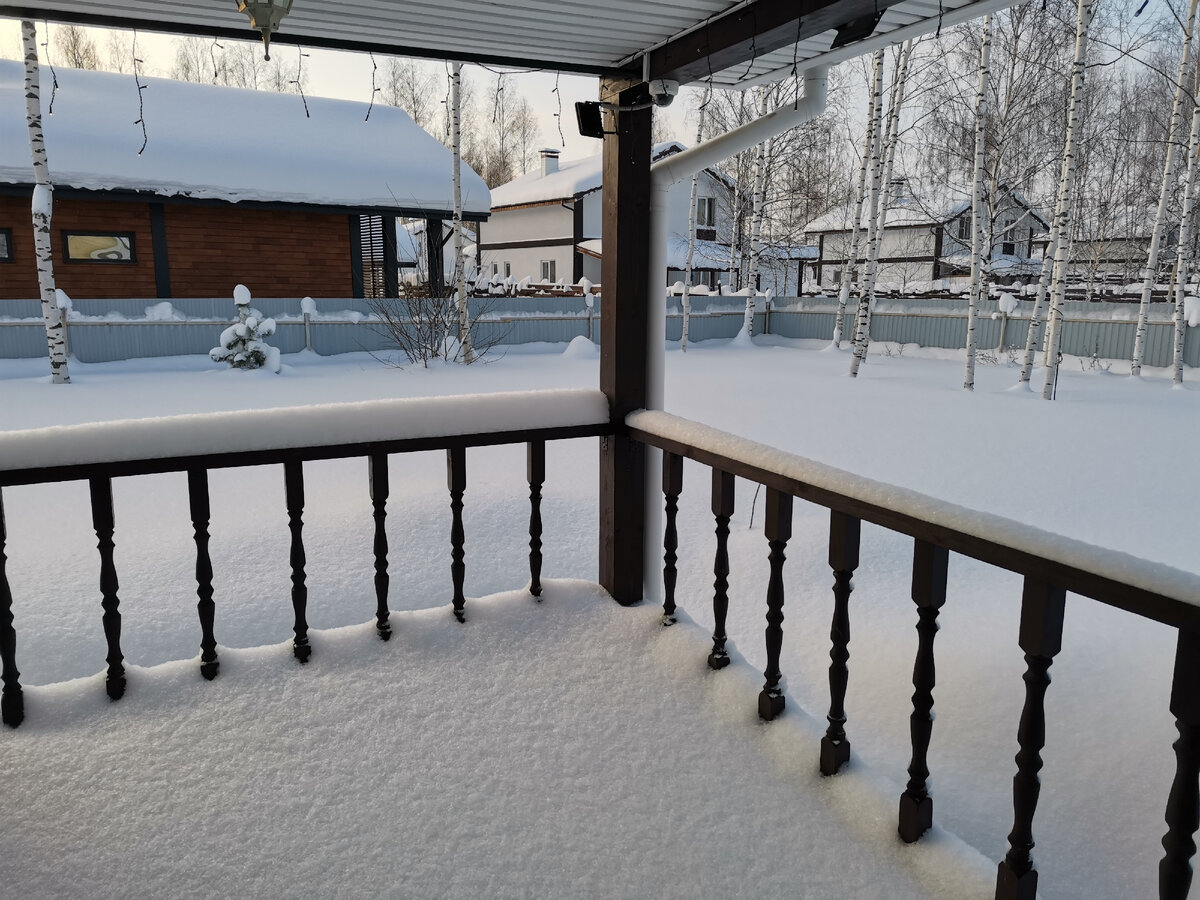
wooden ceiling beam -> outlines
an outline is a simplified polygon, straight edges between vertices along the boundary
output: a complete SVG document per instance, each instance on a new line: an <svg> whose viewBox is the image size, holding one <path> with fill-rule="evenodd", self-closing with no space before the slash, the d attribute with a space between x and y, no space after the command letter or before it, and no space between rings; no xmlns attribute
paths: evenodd
<svg viewBox="0 0 1200 900"><path fill-rule="evenodd" d="M709 75L750 61L756 57L786 47L824 32L876 16L901 0L758 0L723 16L716 17L695 29L651 51L649 71L651 79L670 79L685 84L706 79Z"/></svg>

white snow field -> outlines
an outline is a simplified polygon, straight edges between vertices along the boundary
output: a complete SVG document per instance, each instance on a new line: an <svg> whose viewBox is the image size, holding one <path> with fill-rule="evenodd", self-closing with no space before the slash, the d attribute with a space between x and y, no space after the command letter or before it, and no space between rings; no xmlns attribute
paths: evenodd
<svg viewBox="0 0 1200 900"><path fill-rule="evenodd" d="M542 603L526 594L528 497L523 446L467 451L467 624L450 616L449 519L444 453L392 456L390 512L392 641L374 637L370 507L364 460L307 463L305 521L312 659L304 668L291 659L287 522L279 467L212 472L212 542L222 674L210 684L199 677L193 542L183 474L116 480L116 547L129 691L115 705L104 696L97 557L84 483L6 488L7 550L28 719L0 735L6 806L0 878L12 896L487 896L988 898L1012 821L1011 788L1025 666L1017 643L1020 579L955 556L937 644L936 721L930 753L935 830L911 848L895 837L896 804L907 774L916 614L909 593L912 541L866 525L851 609L848 770L824 780L815 771L825 721L832 576L826 563L828 512L799 501L787 559L783 660L789 709L773 724L757 721L767 570L760 495L752 526L753 486L740 481L731 537L730 669L708 672L713 545L708 469L687 463L680 516L680 626L663 630L654 608L621 609L592 585L596 568L596 440L549 444ZM1200 392L1153 370L1137 381L1067 359L1055 403L1014 389L1015 368L980 366L973 395L961 392L962 354L879 345L856 381L847 377L848 357L818 343L757 339L756 347L711 341L668 352L667 410L823 463L1062 535L1198 573L1194 534L1198 489L1186 456L1200 445ZM1063 648L1051 670L1043 787L1034 829L1042 898L1130 898L1154 895L1175 731L1167 706L1175 640L1170 628L1070 595ZM51 386L42 361L0 361L0 429L7 431L147 416L545 388L595 388L597 354L542 344L480 366L395 370L367 356L285 356L282 375L225 370L200 357L72 366L72 386Z"/></svg>

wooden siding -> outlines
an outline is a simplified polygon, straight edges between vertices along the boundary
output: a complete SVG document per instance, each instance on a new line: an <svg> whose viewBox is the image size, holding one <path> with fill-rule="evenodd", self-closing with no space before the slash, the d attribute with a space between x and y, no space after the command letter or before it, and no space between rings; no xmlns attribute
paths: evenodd
<svg viewBox="0 0 1200 900"><path fill-rule="evenodd" d="M164 217L171 297L229 297L235 284L245 283L256 297L347 296L352 290L348 216L308 211L251 209L228 205L167 204ZM155 276L156 256L148 203L60 198L55 201L53 225L56 284L74 298L160 298ZM38 297L28 197L0 196L0 226L13 228L14 261L0 267L0 300L27 299ZM66 262L61 237L64 230L133 232L137 262L129 265Z"/></svg>

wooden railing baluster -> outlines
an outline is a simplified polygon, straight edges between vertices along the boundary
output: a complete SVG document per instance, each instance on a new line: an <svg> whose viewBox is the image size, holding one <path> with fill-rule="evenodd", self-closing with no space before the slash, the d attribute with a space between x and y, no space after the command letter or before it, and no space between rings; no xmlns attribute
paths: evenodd
<svg viewBox="0 0 1200 900"><path fill-rule="evenodd" d="M388 570L388 543L386 531L386 505L390 490L388 467L388 455L384 453L372 453L368 459L369 495L372 503L374 526L373 546L374 564L374 584L377 604L376 613L376 632L383 641L390 640L391 632L389 617L388 596L390 581Z"/></svg>
<svg viewBox="0 0 1200 900"><path fill-rule="evenodd" d="M717 543L714 561L714 588L713 605L714 621L713 648L708 658L708 664L711 669L718 670L727 666L730 662L725 646L727 641L726 624L728 609L728 577L730 573L728 550L729 522L734 512L735 494L735 476L713 467L712 474L712 495L711 506L716 525L715 531Z"/></svg>
<svg viewBox="0 0 1200 900"><path fill-rule="evenodd" d="M1178 639L1169 710L1175 717L1179 737L1173 745L1176 757L1176 772L1168 799L1165 818L1169 829L1161 841L1166 853L1159 866L1159 900L1184 900L1188 895L1193 875L1191 860L1197 849L1194 836L1200 821L1200 792L1197 787L1200 776L1200 633L1180 628Z"/></svg>
<svg viewBox="0 0 1200 900"><path fill-rule="evenodd" d="M759 716L766 720L772 720L782 713L786 700L779 686L782 675L779 665L783 634L782 630L784 597L783 570L786 546L792 531L792 495L768 487L766 496L765 533L769 543L770 575L767 592L767 626L765 636L767 655L767 666L764 672L765 683L759 697Z"/></svg>
<svg viewBox="0 0 1200 900"><path fill-rule="evenodd" d="M936 680L934 640L939 627L937 621L939 610L945 604L949 554L947 550L918 539L914 547L911 596L918 608L918 648L913 671L913 711L910 716L912 755L908 769L909 779L899 803L899 834L906 843L914 843L932 826L933 801L929 794L927 781L929 774L927 759L934 719L932 713L934 702L932 692Z"/></svg>
<svg viewBox="0 0 1200 900"><path fill-rule="evenodd" d="M527 445L527 479L530 489L529 552L530 580L530 594L540 601L542 591L541 572L543 559L542 552L542 536L543 528L541 514L542 488L545 480L545 441L529 441Z"/></svg>
<svg viewBox="0 0 1200 900"><path fill-rule="evenodd" d="M664 451L662 455L662 488L665 498L664 561L663 577L664 585L664 597L662 622L665 627L676 623L675 591L677 582L677 565L678 534L677 525L678 499L682 491L683 481L683 459L680 455Z"/></svg>
<svg viewBox="0 0 1200 900"><path fill-rule="evenodd" d="M213 571L209 549L210 538L209 529L211 514L210 496L206 469L200 468L188 469L189 506L196 547L197 612L201 628L201 675L208 680L214 679L220 671L214 632L215 606L214 602Z"/></svg>
<svg viewBox="0 0 1200 900"><path fill-rule="evenodd" d="M302 462L298 460L284 462L286 504L290 533L290 559L292 588L291 594L294 613L294 627L293 654L299 662L306 663L312 654L308 638L308 625L306 617L307 599L306 574L305 570L306 558L302 534L303 524L302 517L305 500Z"/></svg>
<svg viewBox="0 0 1200 900"><path fill-rule="evenodd" d="M853 588L852 579L859 562L859 552L861 523L859 519L831 510L830 523L829 564L834 574L833 590L835 601L831 627L831 643L829 677L831 704L827 718L829 723L826 735L821 739L820 770L823 775L833 775L849 760L851 749L844 728L846 720L844 704L848 681L848 669L850 630L848 603Z"/></svg>
<svg viewBox="0 0 1200 900"><path fill-rule="evenodd" d="M1050 682L1049 669L1055 655L1060 651L1065 607L1065 590L1031 576L1026 576L1023 591L1019 638L1027 666L1025 675L1026 697L1018 731L1019 750L1015 758L1018 768L1013 782L1014 826L1008 838L1009 850L998 868L996 900L1033 900L1036 895L1038 875L1031 856L1033 845L1032 823L1040 793L1039 772L1043 764L1040 752L1045 742L1045 694Z"/></svg>
<svg viewBox="0 0 1200 900"><path fill-rule="evenodd" d="M465 622L465 596L463 591L465 575L465 536L463 524L463 496L466 486L465 447L447 448L447 475L448 487L451 497L452 522L451 531L452 554L451 559L451 570L453 586L453 613L458 622Z"/></svg>
<svg viewBox="0 0 1200 900"><path fill-rule="evenodd" d="M97 546L101 557L100 580L103 613L102 620L108 650L106 661L108 665L106 680L106 692L111 699L118 700L125 692L126 680L123 665L123 656L120 645L121 617L119 609L118 586L114 557L114 543L115 521L113 505L111 479L107 477L96 477L89 480L93 525L98 541Z"/></svg>
<svg viewBox="0 0 1200 900"><path fill-rule="evenodd" d="M2 491L0 491L0 667L0 679L3 683L3 689L0 695L0 719L7 725L14 728L20 725L24 718L23 695L19 680L20 674L16 665L16 638L12 608L12 595L6 572L6 545L7 535Z"/></svg>

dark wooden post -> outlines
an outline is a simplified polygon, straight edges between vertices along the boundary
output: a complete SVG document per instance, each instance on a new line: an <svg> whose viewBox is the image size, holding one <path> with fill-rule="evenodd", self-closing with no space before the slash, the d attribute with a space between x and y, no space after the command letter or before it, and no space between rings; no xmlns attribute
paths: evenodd
<svg viewBox="0 0 1200 900"><path fill-rule="evenodd" d="M445 294L444 265L443 220L439 218L426 218L426 244L429 273L429 289L431 298L443 298Z"/></svg>
<svg viewBox="0 0 1200 900"><path fill-rule="evenodd" d="M466 486L465 447L447 449L447 479L451 500L452 519L451 532L452 553L451 558L451 569L453 588L453 614L459 622L465 622L465 596L463 591L465 575L465 536L463 524L463 496Z"/></svg>
<svg viewBox="0 0 1200 900"><path fill-rule="evenodd" d="M290 546L290 557L292 588L292 601L294 613L294 631L293 652L296 659L303 663L307 662L311 654L311 647L307 637L308 625L306 617L307 599L306 574L305 570L306 558L302 535L302 516L305 499L302 466L300 460L284 463L285 481L285 497L291 537Z"/></svg>
<svg viewBox="0 0 1200 900"><path fill-rule="evenodd" d="M103 614L102 621L108 649L107 660L106 692L111 699L117 700L123 695L126 685L123 663L123 654L120 647L121 617L119 609L118 586L114 556L114 541L115 521L113 505L111 479L107 477L97 477L89 480L93 525L98 541L97 545L101 558L100 581Z"/></svg>
<svg viewBox="0 0 1200 900"><path fill-rule="evenodd" d="M782 630L784 597L783 571L786 545L791 536L792 524L792 496L768 487L765 514L765 534L769 543L770 574L767 592L767 625L765 636L767 655L767 666L764 672L765 683L759 697L759 716L766 720L772 720L782 713L786 701L779 686L782 675L779 665L783 634Z"/></svg>
<svg viewBox="0 0 1200 900"><path fill-rule="evenodd" d="M714 561L714 593L713 600L714 622L713 649L708 658L709 667L716 670L726 667L730 661L725 648L727 639L726 622L728 607L728 578L730 571L728 551L729 522L734 512L735 494L735 479L733 475L714 468L712 472L712 495L711 506L716 524L715 532L717 543Z"/></svg>
<svg viewBox="0 0 1200 900"><path fill-rule="evenodd" d="M197 555L195 570L198 596L197 611L201 629L201 675L209 681L217 676L219 669L214 631L215 605L213 599L213 571L209 549L209 525L211 512L209 488L206 469L188 469L189 504Z"/></svg>
<svg viewBox="0 0 1200 900"><path fill-rule="evenodd" d="M678 499L682 491L683 483L683 459L680 455L664 451L662 463L662 488L665 498L664 563L663 575L664 583L663 626L675 625L676 619L675 589L677 582L677 565L678 534L677 525Z"/></svg>
<svg viewBox="0 0 1200 900"><path fill-rule="evenodd" d="M619 604L628 605L641 601L643 593L646 506L645 447L623 434L626 415L647 405L647 342L650 178L651 116L649 108L609 114L603 150L602 225L605 245L602 261L601 369L600 386L609 401L614 434L600 440L599 582ZM601 79L600 100L631 106L637 99L634 79Z"/></svg>
<svg viewBox="0 0 1200 900"><path fill-rule="evenodd" d="M0 679L3 683L3 689L0 695L0 716L5 724L14 728L20 725L24 718L23 695L19 680L19 672L16 665L16 640L11 591L6 572L6 527L2 492L0 492L0 665Z"/></svg>
<svg viewBox="0 0 1200 900"><path fill-rule="evenodd" d="M1193 876L1191 860L1197 850L1194 835L1200 823L1200 794L1197 789L1200 776L1200 634L1181 629L1179 633L1170 703L1170 709L1176 720L1179 737L1174 744L1177 766L1166 809L1167 832L1162 841L1166 854L1159 867L1159 900L1184 900L1188 894Z"/></svg>
<svg viewBox="0 0 1200 900"><path fill-rule="evenodd" d="M543 528L541 514L542 488L545 480L545 441L530 441L527 445L527 478L530 489L529 554L530 576L530 593L540 601L542 591L541 572L543 559L542 552L542 538Z"/></svg>
<svg viewBox="0 0 1200 900"><path fill-rule="evenodd" d="M386 453L375 453L370 455L368 464L369 494L373 508L374 532L373 543L374 565L374 583L377 604L376 613L376 628L378 636L385 641L390 640L391 632L389 621L388 595L390 582L388 571L388 542L386 532L386 505L390 490L388 470L388 457Z"/></svg>
<svg viewBox="0 0 1200 900"><path fill-rule="evenodd" d="M820 770L823 775L833 775L850 759L850 744L846 737L845 728L846 717L844 704L848 681L848 669L850 629L848 606L854 572L858 566L861 524L860 520L831 510L830 526L829 563L834 575L834 609L831 627L831 643L829 677L831 704L827 718L829 723L826 735L821 739Z"/></svg>
<svg viewBox="0 0 1200 900"><path fill-rule="evenodd" d="M913 674L914 693L912 697L913 711L910 716L912 756L908 771L910 778L900 799L898 832L906 843L915 842L931 827L933 804L928 791L927 781L929 774L927 755L932 733L935 677L934 639L938 629L937 618L946 598L948 550L917 539L914 549L911 596L918 608L918 647Z"/></svg>
<svg viewBox="0 0 1200 900"><path fill-rule="evenodd" d="M1026 575L1023 592L1019 643L1025 654L1027 669L1025 674L1026 696L1018 731L1017 773L1013 781L1014 825L1008 837L1010 849L998 868L996 900L1035 900L1038 875L1031 856L1033 845L1032 823L1040 793L1039 772L1043 764L1040 752L1045 742L1045 722L1044 699L1050 681L1049 670L1054 656L1060 651L1065 605L1065 590Z"/></svg>

